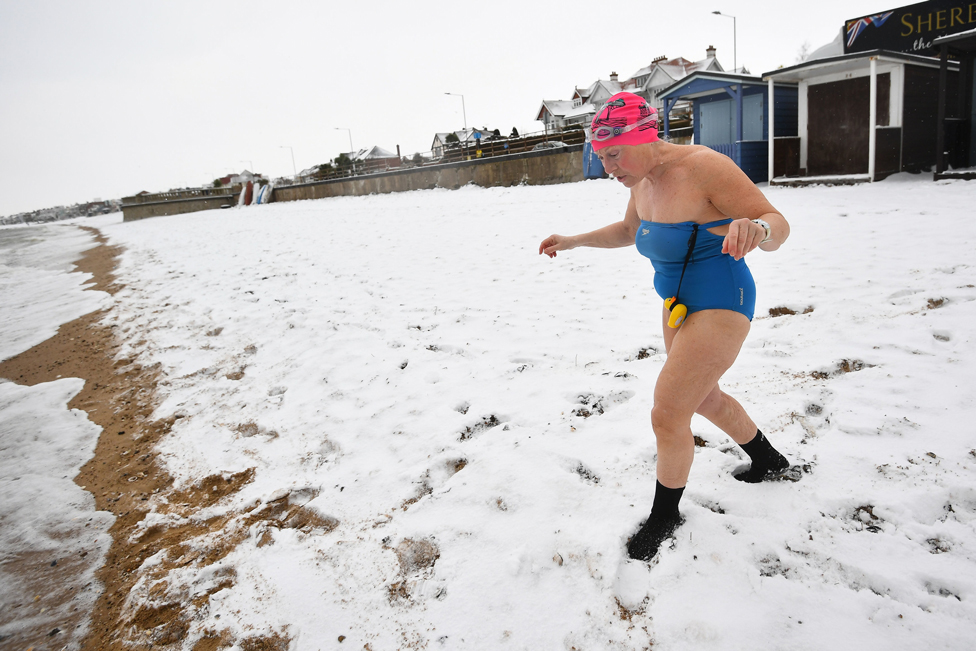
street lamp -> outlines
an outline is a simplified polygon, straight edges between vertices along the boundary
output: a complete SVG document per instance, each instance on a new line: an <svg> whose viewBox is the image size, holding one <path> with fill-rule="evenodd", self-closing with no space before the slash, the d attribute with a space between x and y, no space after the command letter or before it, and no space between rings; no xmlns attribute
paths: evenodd
<svg viewBox="0 0 976 651"><path fill-rule="evenodd" d="M254 169L253 162L248 160L242 160L238 162L250 163L249 164L249 172L250 170L253 174L254 173Z"/></svg>
<svg viewBox="0 0 976 651"><path fill-rule="evenodd" d="M287 148L291 151L291 155L293 163L293 170L294 176L297 180L297 168L296 168L293 150L294 149L290 146L279 146L279 148Z"/></svg>
<svg viewBox="0 0 976 651"><path fill-rule="evenodd" d="M733 72L737 71L737 54L736 31L736 17L729 15L723 13L719 11L713 11L712 14L733 18L733 26L734 48L734 67Z"/></svg>
<svg viewBox="0 0 976 651"><path fill-rule="evenodd" d="M460 97L462 101L462 108L464 123L464 128L466 133L467 128L466 123L466 113L463 94L458 94L446 92L445 95L451 95Z"/></svg>
<svg viewBox="0 0 976 651"><path fill-rule="evenodd" d="M351 135L351 129L347 128L335 128L335 130L346 130L348 133L350 145L350 153L353 153L354 147L353 148L353 143Z"/></svg>

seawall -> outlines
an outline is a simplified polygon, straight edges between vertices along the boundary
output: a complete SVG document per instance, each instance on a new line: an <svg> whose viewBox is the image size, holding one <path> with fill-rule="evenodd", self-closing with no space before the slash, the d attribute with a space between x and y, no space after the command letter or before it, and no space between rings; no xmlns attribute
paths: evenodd
<svg viewBox="0 0 976 651"><path fill-rule="evenodd" d="M274 201L290 201L340 196L356 196L435 188L456 189L471 183L484 187L526 185L543 185L579 181L583 179L582 162L582 144L557 149L517 154L398 170L370 175L276 187L274 191Z"/></svg>

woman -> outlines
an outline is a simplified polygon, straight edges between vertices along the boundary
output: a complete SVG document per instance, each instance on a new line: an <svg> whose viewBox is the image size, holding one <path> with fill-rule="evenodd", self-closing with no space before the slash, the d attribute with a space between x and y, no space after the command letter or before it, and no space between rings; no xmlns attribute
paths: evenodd
<svg viewBox="0 0 976 651"><path fill-rule="evenodd" d="M632 192L623 220L588 233L573 236L551 235L540 244L540 254L556 257L557 253L581 246L612 248L633 245L654 264L654 289L666 300L662 320L667 358L655 386L652 425L657 443L657 485L650 515L627 545L630 558L649 561L682 522L677 508L694 458L694 443L690 425L693 413L699 413L728 434L749 456L752 464L734 477L752 483L781 477L790 468L788 460L773 448L740 404L719 387L718 381L735 360L749 330L755 303L755 285L743 257L758 247L766 252L778 249L790 234L789 224L730 158L705 147L674 145L657 139L657 112L638 96L627 92L615 94L594 116L588 136L606 171Z"/></svg>

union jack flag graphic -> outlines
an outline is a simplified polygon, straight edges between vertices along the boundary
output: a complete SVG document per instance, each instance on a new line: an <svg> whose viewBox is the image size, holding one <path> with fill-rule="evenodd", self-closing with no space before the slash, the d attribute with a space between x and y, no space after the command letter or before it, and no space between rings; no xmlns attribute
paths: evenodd
<svg viewBox="0 0 976 651"><path fill-rule="evenodd" d="M869 25L873 25L879 27L884 24L887 20L894 12L890 11L882 14L878 14L850 21L847 26L847 32L848 36L847 43L847 47L850 48L858 37Z"/></svg>

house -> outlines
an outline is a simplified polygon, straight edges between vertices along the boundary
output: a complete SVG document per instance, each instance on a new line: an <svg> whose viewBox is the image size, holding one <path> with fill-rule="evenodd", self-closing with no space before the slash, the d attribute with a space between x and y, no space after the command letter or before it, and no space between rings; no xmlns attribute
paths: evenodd
<svg viewBox="0 0 976 651"><path fill-rule="evenodd" d="M230 175L227 183L224 183L222 178L222 185L229 185L246 184L247 182L265 179L263 175L257 173L253 173L245 169L239 174Z"/></svg>
<svg viewBox="0 0 976 651"><path fill-rule="evenodd" d="M486 141L490 139L501 138L501 133L498 129L490 130L485 127L479 129L469 128L452 132L441 132L435 134L431 148L431 154L433 158L440 158L445 154L444 150L448 144L448 137L453 134L464 147L476 147L482 141Z"/></svg>
<svg viewBox="0 0 976 651"><path fill-rule="evenodd" d="M671 111L680 102L691 103L693 131L692 144L703 145L727 155L756 183L768 181L770 172L768 164L769 130L772 125L774 139L795 138L797 134L797 84L781 84L775 89L772 116L769 101L771 84L756 76L712 71L695 71L674 84L659 90L656 97L664 104L661 112L665 137L670 137ZM780 174L796 174L798 170L785 168L785 162L781 161Z"/></svg>
<svg viewBox="0 0 976 651"><path fill-rule="evenodd" d="M680 57L669 59L663 56L659 57L653 61L651 65L636 72L632 78L635 82L634 90L626 89L643 97L660 112L664 107L663 101L658 96L663 89L671 87L677 82L696 72L725 72L716 57L716 48L709 46L706 50L706 57L700 61L692 62ZM744 68L734 73L749 74Z"/></svg>
<svg viewBox="0 0 976 651"><path fill-rule="evenodd" d="M550 131L559 130L567 126L567 114L574 112L573 123L577 123L578 118L585 122L587 110L580 112L576 110L583 107L583 102L577 98L572 100L543 100L535 119L542 122L545 130ZM588 111L591 116L595 113L595 109ZM592 109L591 104L586 104L586 109Z"/></svg>
<svg viewBox="0 0 976 651"><path fill-rule="evenodd" d="M535 119L542 122L547 130L560 130L579 125L587 126L601 105L614 94L623 91L631 92L645 98L649 103L660 111L664 104L656 97L660 90L697 71L723 72L722 68L715 56L716 50L711 45L706 50L706 58L693 63L681 57L669 59L665 56L656 57L649 65L639 70L624 81L620 81L616 72L612 72L609 80L598 80L585 89L575 88L572 100L543 100Z"/></svg>
<svg viewBox="0 0 976 651"><path fill-rule="evenodd" d="M399 156L378 146L359 150L358 152L346 154L355 163L362 163L369 164L370 167L384 166L389 167L399 167L401 163Z"/></svg>

